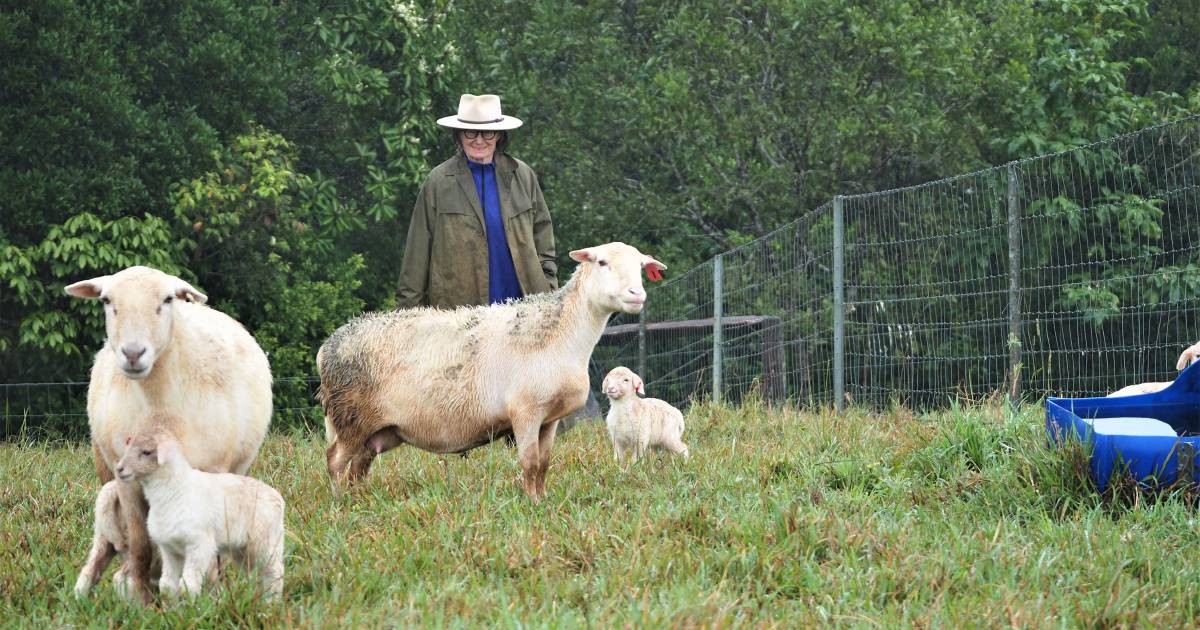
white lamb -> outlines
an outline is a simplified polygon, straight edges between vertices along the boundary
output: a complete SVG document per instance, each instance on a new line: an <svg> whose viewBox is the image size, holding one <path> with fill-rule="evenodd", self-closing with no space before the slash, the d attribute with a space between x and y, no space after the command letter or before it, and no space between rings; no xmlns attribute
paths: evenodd
<svg viewBox="0 0 1200 630"><path fill-rule="evenodd" d="M1172 382L1147 382L1126 386L1113 392L1107 397L1120 397L1137 395L1161 391L1172 384ZM1200 358L1200 341L1182 351L1177 361L1177 370L1182 371Z"/></svg>
<svg viewBox="0 0 1200 630"><path fill-rule="evenodd" d="M162 578L159 585L163 592L173 594L182 589L191 596L200 592L220 553L229 555L248 569L258 569L267 599L274 599L282 593L284 570L284 500L277 490L258 480L230 473L208 473L192 468L184 457L176 440L164 432L154 431L131 438L116 468L117 475L123 482L140 481L149 507L147 526L150 538L158 548L163 562Z"/></svg>
<svg viewBox="0 0 1200 630"><path fill-rule="evenodd" d="M645 393L642 379L628 368L621 366L610 370L603 382L603 390L610 400L610 408L606 418L607 428L614 447L614 458L619 462L630 452L634 464L643 456L648 448L664 449L680 455L686 460L689 455L688 447L680 440L684 430L684 420L681 412L665 401L652 398L639 399L637 393Z"/></svg>
<svg viewBox="0 0 1200 630"><path fill-rule="evenodd" d="M535 502L545 496L545 477L559 419L584 405L588 390L588 361L613 312L640 313L647 297L642 282L643 269L665 270L664 264L623 243L618 242L572 251L569 257L580 263L569 282L562 289L502 304L445 310L421 308L363 315L338 328L322 346L316 358L321 381L319 397L325 411L328 472L337 485L362 479L375 457L403 443L436 453L465 452L507 435L515 437L524 490Z"/></svg>
<svg viewBox="0 0 1200 630"><path fill-rule="evenodd" d="M92 546L87 560L78 577L74 590L77 597L84 597L98 581L106 568L116 554L126 552L127 546L123 524L119 513L117 481L110 481L103 485L95 500L93 535ZM125 587L126 577L124 571L119 571L114 577L114 582L120 589Z"/></svg>
<svg viewBox="0 0 1200 630"><path fill-rule="evenodd" d="M87 407L95 463L101 484L110 481L128 437L161 427L176 436L189 463L204 471L245 473L255 459L268 427L272 413L270 368L265 354L241 323L203 304L208 297L180 278L147 267L133 266L114 274L77 282L64 289L71 296L100 300L105 314L106 338L104 347L97 352L91 373ZM151 546L146 534L143 492L137 483L117 485L127 549L120 575L129 578L130 592L144 602L150 602Z"/></svg>

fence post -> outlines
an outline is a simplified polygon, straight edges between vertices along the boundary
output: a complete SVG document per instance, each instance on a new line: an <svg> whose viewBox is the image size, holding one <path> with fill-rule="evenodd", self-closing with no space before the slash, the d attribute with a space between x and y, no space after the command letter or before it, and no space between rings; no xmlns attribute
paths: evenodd
<svg viewBox="0 0 1200 630"><path fill-rule="evenodd" d="M646 370L646 341L646 308L645 305L639 313L638 331L637 364L638 369L637 374L645 381L650 380Z"/></svg>
<svg viewBox="0 0 1200 630"><path fill-rule="evenodd" d="M833 386L834 406L837 411L843 411L845 404L845 346L844 271L844 219L843 196L839 195L834 198L833 207L833 372L832 376Z"/></svg>
<svg viewBox="0 0 1200 630"><path fill-rule="evenodd" d="M713 344L712 373L713 377L712 392L713 402L717 403L721 402L722 386L722 351L723 329L722 321L723 313L723 254L719 254L714 258L713 281Z"/></svg>
<svg viewBox="0 0 1200 630"><path fill-rule="evenodd" d="M1015 410L1019 405L1019 397L1021 393L1020 381L1022 356L1021 285L1020 281L1021 265L1021 237L1019 191L1019 174L1017 162L1012 162L1008 164L1007 175L1008 245L1009 271L1009 332L1008 336L1009 364L1010 402Z"/></svg>

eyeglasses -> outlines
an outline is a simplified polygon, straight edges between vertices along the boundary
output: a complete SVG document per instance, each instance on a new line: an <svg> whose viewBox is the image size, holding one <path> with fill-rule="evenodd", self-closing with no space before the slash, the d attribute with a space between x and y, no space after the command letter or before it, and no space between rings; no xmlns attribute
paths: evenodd
<svg viewBox="0 0 1200 630"><path fill-rule="evenodd" d="M467 140L473 140L481 136L486 141L490 141L494 140L498 137L499 133L498 131L490 130L485 131L469 130L464 130L460 132L463 138Z"/></svg>

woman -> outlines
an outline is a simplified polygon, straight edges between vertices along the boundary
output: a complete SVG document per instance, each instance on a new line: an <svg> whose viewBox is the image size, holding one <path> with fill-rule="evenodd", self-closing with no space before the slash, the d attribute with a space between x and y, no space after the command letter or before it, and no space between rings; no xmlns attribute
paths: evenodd
<svg viewBox="0 0 1200 630"><path fill-rule="evenodd" d="M438 125L452 130L460 152L433 169L420 190L409 226L398 287L398 308L429 306L444 308L495 303L557 288L554 236L551 220L536 174L528 165L504 152L508 142L507 132L524 124L519 119L502 114L499 96L462 94L457 114L438 119Z"/></svg>

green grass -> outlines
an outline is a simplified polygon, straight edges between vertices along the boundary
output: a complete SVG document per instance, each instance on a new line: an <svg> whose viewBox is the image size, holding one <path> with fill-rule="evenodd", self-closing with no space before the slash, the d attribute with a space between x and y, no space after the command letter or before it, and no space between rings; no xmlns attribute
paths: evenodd
<svg viewBox="0 0 1200 630"><path fill-rule="evenodd" d="M1100 497L1086 479L1082 449L1047 449L1040 406L1012 416L1001 405L961 408L934 415L799 412L750 403L737 410L701 405L689 412L686 437L694 457L686 464L663 456L623 470L615 466L602 425L589 423L559 438L547 479L548 501L534 506L518 491L514 454L499 444L446 460L404 447L379 459L365 484L341 498L330 494L320 436L300 434L269 437L252 472L278 488L288 500L285 598L273 606L257 601L249 577L230 570L226 587L195 602L173 602L143 610L117 599L107 577L86 601L76 601L70 589L87 552L96 481L85 444L0 444L0 625L171 627L282 626L347 627L413 626L592 627L873 626L1117 626L1178 627L1195 625L1200 607L1200 564L1190 558L1200 541L1191 494L1182 491L1146 494L1124 483Z"/></svg>

